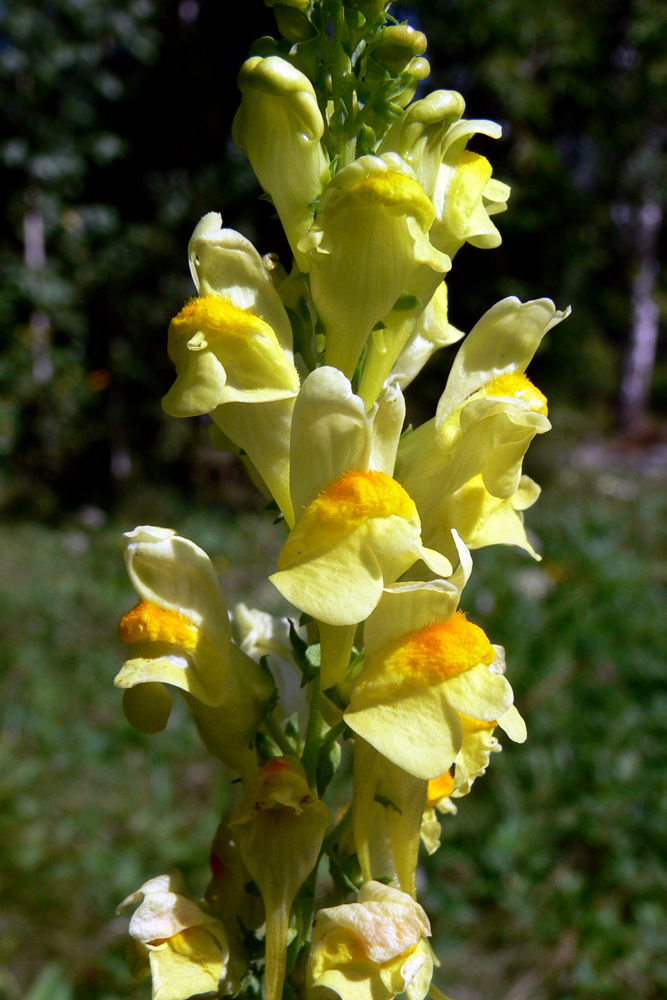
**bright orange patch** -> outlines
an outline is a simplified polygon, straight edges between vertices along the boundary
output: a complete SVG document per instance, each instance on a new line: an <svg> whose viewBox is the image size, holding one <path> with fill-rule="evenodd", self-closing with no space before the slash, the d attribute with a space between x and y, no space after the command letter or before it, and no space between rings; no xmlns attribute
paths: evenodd
<svg viewBox="0 0 667 1000"><path fill-rule="evenodd" d="M449 770L438 778L429 780L428 784L426 806L433 806L442 799L448 797L453 789L454 780L454 776Z"/></svg>
<svg viewBox="0 0 667 1000"><path fill-rule="evenodd" d="M164 609L151 602L141 600L138 605L124 616L119 625L119 637L124 644L131 646L143 641L160 642L177 645L189 652L195 651L198 639L198 631L184 615L174 609Z"/></svg>
<svg viewBox="0 0 667 1000"><path fill-rule="evenodd" d="M401 485L385 473L372 471L350 470L329 484L311 506L316 509L320 519L333 525L343 522L355 526L368 518L395 515L408 519L416 515L415 504Z"/></svg>
<svg viewBox="0 0 667 1000"><path fill-rule="evenodd" d="M501 376L489 383L483 390L483 396L509 396L525 403L532 411L548 415L547 399L541 391L535 387L528 377L522 373L516 372Z"/></svg>
<svg viewBox="0 0 667 1000"><path fill-rule="evenodd" d="M387 668L418 684L435 685L461 674L481 663L489 665L494 661L495 653L489 639L480 627L467 621L463 613L458 611L448 623L437 622L404 634L392 642L382 657Z"/></svg>
<svg viewBox="0 0 667 1000"><path fill-rule="evenodd" d="M321 493L306 509L285 543L278 562L278 568L282 570L297 562L303 555L330 548L370 518L384 518L394 515L410 520L418 517L416 506L404 488L385 473L373 471L350 470L329 483Z"/></svg>

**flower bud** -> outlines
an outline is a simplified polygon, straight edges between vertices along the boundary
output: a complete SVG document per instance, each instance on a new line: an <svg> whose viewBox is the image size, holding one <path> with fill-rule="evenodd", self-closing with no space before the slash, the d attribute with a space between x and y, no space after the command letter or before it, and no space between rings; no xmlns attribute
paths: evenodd
<svg viewBox="0 0 667 1000"><path fill-rule="evenodd" d="M400 301L404 292L411 289L412 283L432 280L449 269L450 258L434 250L427 235L433 222L435 209L411 169L398 155L379 156L364 156L337 173L324 191L315 224L298 246L309 259L312 297L326 332L326 363L341 370L349 379L353 377L360 355L372 330Z"/></svg>
<svg viewBox="0 0 667 1000"><path fill-rule="evenodd" d="M263 189L271 196L301 270L308 270L307 261L298 249L299 240L309 231L313 218L312 203L319 197L328 177L328 162L320 141L324 132L324 124L313 86L308 78L288 62L278 56L252 56L242 67L238 83L243 95L241 105L233 122L232 135L235 142L244 150Z"/></svg>
<svg viewBox="0 0 667 1000"><path fill-rule="evenodd" d="M304 41L314 37L317 33L307 15L308 3L281 3L273 2L266 5L273 6L277 25L280 32L284 38L293 43Z"/></svg>
<svg viewBox="0 0 667 1000"><path fill-rule="evenodd" d="M410 61L415 57L421 56L427 49L427 37L421 32L406 24L388 26L383 33L380 43L373 49L372 57L388 69L392 75L397 75L404 70Z"/></svg>
<svg viewBox="0 0 667 1000"><path fill-rule="evenodd" d="M409 74L409 81L403 92L393 98L393 103L401 107L407 107L413 99L420 83L430 75L431 69L430 63L425 58L418 56L410 60L404 72Z"/></svg>
<svg viewBox="0 0 667 1000"><path fill-rule="evenodd" d="M389 6L392 0L343 0L344 6L350 8L360 11L367 19L375 18Z"/></svg>
<svg viewBox="0 0 667 1000"><path fill-rule="evenodd" d="M277 757L264 766L250 783L245 793L233 811L230 828L238 840L244 861L264 900L267 924L265 990L266 1000L280 1000L285 974L287 935L291 910L295 897L317 862L325 831L330 821L329 811L325 803L318 799L308 786L302 766L297 757Z"/></svg>

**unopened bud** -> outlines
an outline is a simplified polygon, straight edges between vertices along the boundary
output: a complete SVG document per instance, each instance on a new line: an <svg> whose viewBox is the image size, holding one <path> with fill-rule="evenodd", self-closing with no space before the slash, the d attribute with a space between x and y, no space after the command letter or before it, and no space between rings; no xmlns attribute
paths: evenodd
<svg viewBox="0 0 667 1000"><path fill-rule="evenodd" d="M287 934L291 909L296 895L316 864L325 831L330 821L329 809L309 788L301 763L295 756L277 757L265 765L251 781L247 790L233 811L230 828L238 842L245 864L261 893L265 904L267 928L265 992L266 1000L280 1000L285 975Z"/></svg>
<svg viewBox="0 0 667 1000"><path fill-rule="evenodd" d="M399 96L394 98L394 103L401 107L406 107L412 100L420 83L429 76L431 69L430 64L426 58L419 56L412 59L406 67L405 72L409 73L411 78L409 83L404 91Z"/></svg>
<svg viewBox="0 0 667 1000"><path fill-rule="evenodd" d="M394 75L401 73L412 59L420 56L426 51L427 45L426 35L406 24L393 25L386 28L380 41L373 53L374 58L384 66Z"/></svg>

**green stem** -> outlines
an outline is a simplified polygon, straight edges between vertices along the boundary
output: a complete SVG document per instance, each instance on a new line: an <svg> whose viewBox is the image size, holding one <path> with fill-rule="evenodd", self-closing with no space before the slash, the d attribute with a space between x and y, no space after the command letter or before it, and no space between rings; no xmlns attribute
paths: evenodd
<svg viewBox="0 0 667 1000"><path fill-rule="evenodd" d="M332 93L334 109L330 125L336 144L337 152L340 152L339 142L344 126L342 99L344 79L344 68L345 54L342 47L342 31L344 26L345 14L341 0L335 0L332 4L333 34L333 50L331 62L331 77Z"/></svg>
<svg viewBox="0 0 667 1000"><path fill-rule="evenodd" d="M342 720L327 732L322 742L322 749L328 748L328 747L342 736L346 728L347 724L344 720Z"/></svg>
<svg viewBox="0 0 667 1000"><path fill-rule="evenodd" d="M428 994L431 998L431 1000L451 1000L446 995L435 986L432 983L429 988Z"/></svg>
<svg viewBox="0 0 667 1000"><path fill-rule="evenodd" d="M304 751L301 759L309 785L314 790L317 786L317 768L322 729L322 717L320 707L321 683L319 669L313 679L310 711L306 735Z"/></svg>
<svg viewBox="0 0 667 1000"><path fill-rule="evenodd" d="M334 869L339 879L349 891L358 891L358 887L352 882L343 869L339 861L335 850L332 848L326 852L329 860L330 868Z"/></svg>
<svg viewBox="0 0 667 1000"><path fill-rule="evenodd" d="M278 721L275 716L274 712L270 712L263 720L264 725L270 737L276 744L283 754L290 755L294 755L295 749L288 739L285 735Z"/></svg>
<svg viewBox="0 0 667 1000"><path fill-rule="evenodd" d="M312 871L303 885L294 903L292 911L295 915L298 943L298 947L294 949L292 961L288 965L288 971L292 971L295 962L302 945L307 941L313 920L315 893L318 872L322 855L322 851Z"/></svg>
<svg viewBox="0 0 667 1000"><path fill-rule="evenodd" d="M339 843L342 838L350 827L352 820L352 808L347 808L345 812L335 827L325 837L323 843L323 851L329 854L335 844Z"/></svg>

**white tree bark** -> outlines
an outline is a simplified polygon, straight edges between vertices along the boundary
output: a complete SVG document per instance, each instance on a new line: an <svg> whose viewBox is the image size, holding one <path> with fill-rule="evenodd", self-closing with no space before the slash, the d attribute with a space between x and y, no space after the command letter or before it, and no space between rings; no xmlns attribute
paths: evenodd
<svg viewBox="0 0 667 1000"><path fill-rule="evenodd" d="M647 192L637 216L636 231L637 269L632 281L632 324L629 345L626 356L620 391L620 423L623 430L631 430L642 423L646 415L655 360L659 326L659 310L655 296L655 288L659 269L658 252L658 243L662 219L662 209L655 196Z"/></svg>

